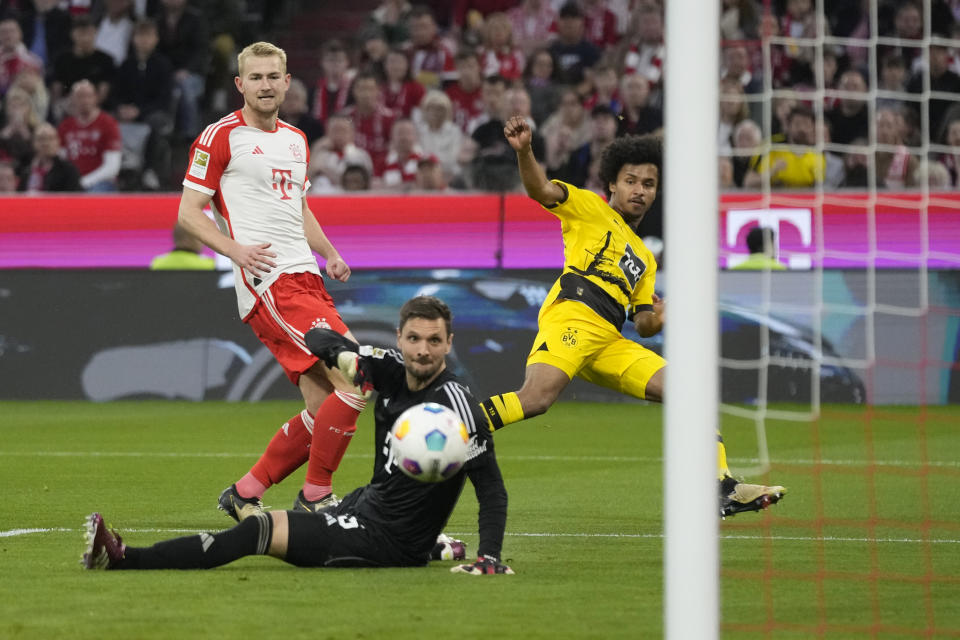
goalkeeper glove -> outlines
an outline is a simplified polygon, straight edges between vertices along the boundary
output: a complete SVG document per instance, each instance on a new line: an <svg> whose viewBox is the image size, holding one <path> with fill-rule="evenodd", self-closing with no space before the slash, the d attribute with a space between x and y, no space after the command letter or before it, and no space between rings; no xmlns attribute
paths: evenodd
<svg viewBox="0 0 960 640"><path fill-rule="evenodd" d="M371 376L360 359L357 352L360 346L333 330L322 328L313 328L305 334L305 342L312 353L322 360L327 367L339 370L344 377L355 386L365 398L369 398L373 390L373 386L370 380Z"/></svg>
<svg viewBox="0 0 960 640"><path fill-rule="evenodd" d="M337 353L337 368L345 378L355 386L363 397L368 399L374 390L373 384L370 381L369 371L364 363L356 352L344 350Z"/></svg>
<svg viewBox="0 0 960 640"><path fill-rule="evenodd" d="M472 575L481 575L506 574L513 575L515 571L492 556L480 555L475 563L458 565L452 568L450 572L459 573L464 573Z"/></svg>

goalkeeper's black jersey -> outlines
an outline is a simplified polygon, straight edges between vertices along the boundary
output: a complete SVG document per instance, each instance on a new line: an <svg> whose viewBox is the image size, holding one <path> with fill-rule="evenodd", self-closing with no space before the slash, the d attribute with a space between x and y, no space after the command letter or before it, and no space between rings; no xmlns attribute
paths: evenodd
<svg viewBox="0 0 960 640"><path fill-rule="evenodd" d="M345 497L359 516L381 524L399 544L413 555L428 554L455 507L467 475L474 486L479 504L480 553L499 558L506 521L506 493L494 453L492 437L480 406L467 387L450 370L445 370L426 388L412 393L407 386L402 356L398 351L362 347L360 352L378 395L375 407L375 455L374 472L370 484ZM468 461L463 470L448 481L437 483L424 483L411 479L398 470L390 454L388 436L395 421L406 409L424 402L435 402L451 408L460 416L470 435Z"/></svg>

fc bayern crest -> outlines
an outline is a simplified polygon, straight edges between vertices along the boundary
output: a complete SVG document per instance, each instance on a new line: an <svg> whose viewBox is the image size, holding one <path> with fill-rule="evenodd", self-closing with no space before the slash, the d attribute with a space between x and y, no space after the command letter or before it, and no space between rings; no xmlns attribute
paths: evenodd
<svg viewBox="0 0 960 640"><path fill-rule="evenodd" d="M296 162L300 162L304 161L302 148L297 144L291 144L290 149Z"/></svg>

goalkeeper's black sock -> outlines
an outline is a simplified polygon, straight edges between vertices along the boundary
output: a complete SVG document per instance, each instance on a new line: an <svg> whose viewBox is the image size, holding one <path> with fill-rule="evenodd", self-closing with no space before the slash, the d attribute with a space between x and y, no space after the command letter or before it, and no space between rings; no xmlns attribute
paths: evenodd
<svg viewBox="0 0 960 640"><path fill-rule="evenodd" d="M247 518L231 529L214 534L206 533L167 540L145 548L127 548L123 559L115 569L188 569L211 568L223 565L245 556L266 554L272 535L272 520L268 514L259 514Z"/></svg>
<svg viewBox="0 0 960 640"><path fill-rule="evenodd" d="M507 393L493 396L481 402L483 409L488 421L488 425L491 431L499 429L506 425L523 420L524 416L523 409L516 392Z"/></svg>

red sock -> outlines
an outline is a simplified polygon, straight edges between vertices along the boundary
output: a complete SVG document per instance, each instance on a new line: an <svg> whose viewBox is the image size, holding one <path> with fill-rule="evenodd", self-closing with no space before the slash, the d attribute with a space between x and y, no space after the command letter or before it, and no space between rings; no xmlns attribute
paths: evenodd
<svg viewBox="0 0 960 640"><path fill-rule="evenodd" d="M265 488L278 483L308 460L309 456L314 420L307 411L303 411L289 420L278 430L257 462L251 469L249 474ZM238 492L244 497L253 497L243 492L258 489L253 483L245 483L246 475L237 485Z"/></svg>
<svg viewBox="0 0 960 640"><path fill-rule="evenodd" d="M356 429L356 420L366 403L365 399L360 395L336 391L326 399L317 412L304 487L304 496L309 500L316 500L331 492L332 482L332 474L336 471Z"/></svg>

